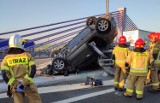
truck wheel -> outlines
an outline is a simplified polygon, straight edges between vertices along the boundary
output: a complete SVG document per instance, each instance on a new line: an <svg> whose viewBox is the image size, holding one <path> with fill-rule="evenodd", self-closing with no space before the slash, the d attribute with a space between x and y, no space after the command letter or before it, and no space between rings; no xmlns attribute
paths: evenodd
<svg viewBox="0 0 160 103"><path fill-rule="evenodd" d="M62 58L57 58L53 60L52 63L52 67L55 71L59 71L59 72L64 70L67 66L66 60Z"/></svg>
<svg viewBox="0 0 160 103"><path fill-rule="evenodd" d="M88 27L91 29L94 29L96 24L97 18L94 16L87 18L86 25Z"/></svg>
<svg viewBox="0 0 160 103"><path fill-rule="evenodd" d="M103 34L109 33L111 30L111 23L108 19L102 18L98 19L98 20L96 24L96 29L98 33Z"/></svg>

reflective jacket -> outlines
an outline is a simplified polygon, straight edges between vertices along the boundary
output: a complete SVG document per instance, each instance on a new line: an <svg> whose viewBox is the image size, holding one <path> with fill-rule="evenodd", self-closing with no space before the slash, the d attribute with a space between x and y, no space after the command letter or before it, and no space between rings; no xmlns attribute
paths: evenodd
<svg viewBox="0 0 160 103"><path fill-rule="evenodd" d="M152 53L154 57L155 55L154 60L155 58L154 64L156 64L160 65L160 41L158 41L153 48L153 53Z"/></svg>
<svg viewBox="0 0 160 103"><path fill-rule="evenodd" d="M23 80L21 79L25 78L31 82L33 82L32 78L29 77L31 70L31 65L34 65L35 64L33 59L32 58L29 53L25 52L24 52L20 54L7 54L4 58L1 64L1 69L5 71L6 72L6 76L7 76L9 80L7 84L9 85L13 85L11 84L16 80Z"/></svg>
<svg viewBox="0 0 160 103"><path fill-rule="evenodd" d="M147 76L148 70L148 65L152 63L154 61L153 57L150 53L149 51L142 52L138 52L132 51L128 56L126 60L126 61L130 66L130 73L134 75L141 76Z"/></svg>
<svg viewBox="0 0 160 103"><path fill-rule="evenodd" d="M156 43L150 42L149 47L148 49L151 54L153 54L153 50L154 52L153 48L155 47Z"/></svg>
<svg viewBox="0 0 160 103"><path fill-rule="evenodd" d="M130 51L128 47L121 47L117 45L113 50L112 54L115 55L115 61L114 61L117 66L121 66L120 67L125 65L125 60L127 57Z"/></svg>

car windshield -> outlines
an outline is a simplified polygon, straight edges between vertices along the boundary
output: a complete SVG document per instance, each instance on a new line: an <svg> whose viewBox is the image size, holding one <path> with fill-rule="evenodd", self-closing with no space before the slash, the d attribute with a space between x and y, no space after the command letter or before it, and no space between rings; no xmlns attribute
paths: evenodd
<svg viewBox="0 0 160 103"><path fill-rule="evenodd" d="M91 30L88 28L83 29L76 37L75 37L69 42L67 47L71 49L72 48L78 44L80 40L82 40L87 34L88 36L88 34Z"/></svg>

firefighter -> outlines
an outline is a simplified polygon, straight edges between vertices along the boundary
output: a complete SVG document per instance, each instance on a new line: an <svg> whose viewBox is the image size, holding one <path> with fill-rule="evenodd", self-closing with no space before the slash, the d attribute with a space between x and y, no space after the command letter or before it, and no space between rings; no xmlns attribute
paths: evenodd
<svg viewBox="0 0 160 103"><path fill-rule="evenodd" d="M159 59L158 56L160 49L160 42L158 42L158 34L156 33L151 33L149 36L150 43L149 48L149 52L153 55L154 61L155 59L153 66L150 67L151 74L150 75L151 79L151 83L152 89L149 89L148 92L154 93L158 93L156 92L160 91L159 87L159 83L157 71L160 66L160 62L159 64L158 59ZM146 78L149 79L149 78L150 77Z"/></svg>
<svg viewBox="0 0 160 103"><path fill-rule="evenodd" d="M113 54L112 59L114 64L115 70L114 85L115 90L123 91L124 89L125 79L127 71L126 70L125 64L125 60L128 55L130 51L127 45L126 44L126 37L124 36L120 36L122 37L119 37L118 41L118 45L114 47L112 54Z"/></svg>
<svg viewBox="0 0 160 103"><path fill-rule="evenodd" d="M148 65L151 65L153 62L154 61L152 56L149 51L144 49L144 45L145 45L144 41L140 38L135 42L135 47L133 51L131 51L126 60L126 65L129 65L130 66L130 70L128 78L128 82L126 88L126 93L125 91L124 96L129 97L133 96L134 88L135 84L136 86L136 92L137 96L136 96L138 100L142 99L143 98L144 86L145 81L147 76L148 70Z"/></svg>
<svg viewBox="0 0 160 103"><path fill-rule="evenodd" d="M16 35L11 36L9 40L9 48L8 52L4 58L1 64L2 76L3 78L10 88L12 95L13 95L14 103L25 103L25 95L27 96L30 103L42 103L40 95L38 93L36 85L34 83L33 78L36 72L36 66L33 59L29 53L25 51L22 44L22 40L21 36L20 36L16 34Z"/></svg>
<svg viewBox="0 0 160 103"><path fill-rule="evenodd" d="M157 67L158 65L157 71L158 75L158 79L160 82L160 63L156 63L158 64ZM157 33L158 37L158 42L157 43L159 48L160 44L160 33ZM160 53L159 51L157 61L160 60Z"/></svg>
<svg viewBox="0 0 160 103"><path fill-rule="evenodd" d="M155 32L151 32L148 36L150 43L148 47L149 52L152 54L153 53L153 49L156 43L155 40L155 36L156 38ZM149 69L147 77L146 82L145 84L149 84L151 82L150 78L151 80L151 69ZM155 70L152 70L152 75L154 71ZM149 68L151 68L150 66Z"/></svg>

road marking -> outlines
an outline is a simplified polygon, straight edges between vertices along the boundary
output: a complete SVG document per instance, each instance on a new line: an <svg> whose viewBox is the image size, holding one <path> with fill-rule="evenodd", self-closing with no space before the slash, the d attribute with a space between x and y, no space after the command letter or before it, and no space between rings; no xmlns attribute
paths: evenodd
<svg viewBox="0 0 160 103"><path fill-rule="evenodd" d="M75 84L69 85L71 84L63 85L54 86L44 87L38 88L38 90L40 94L45 93L46 93L61 92L75 90L87 88L94 88L89 85L84 85L84 83L77 83L79 84ZM108 80L103 82L104 85L102 86L106 86L113 85L113 80Z"/></svg>
<svg viewBox="0 0 160 103"><path fill-rule="evenodd" d="M49 62L44 63L39 65L37 65L37 70L40 69L41 69L45 67L49 64L51 63Z"/></svg>
<svg viewBox="0 0 160 103"><path fill-rule="evenodd" d="M110 88L112 89L102 90L104 91L99 91L97 92L84 95L71 98L62 100L61 101L51 102L54 103L68 103L77 101L89 98L101 95L113 92L114 90L114 88Z"/></svg>
<svg viewBox="0 0 160 103"><path fill-rule="evenodd" d="M84 83L77 83L79 84L75 84L69 85L71 84L63 85L54 86L42 87L38 88L38 92L41 94L46 93L61 92L75 90L83 89L88 88L95 88L97 87L92 87L89 85L84 85ZM107 81L103 81L103 86L108 86L113 85L113 80L105 80ZM7 98L7 97L6 93L1 93L0 96L0 98Z"/></svg>

